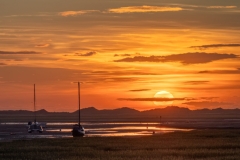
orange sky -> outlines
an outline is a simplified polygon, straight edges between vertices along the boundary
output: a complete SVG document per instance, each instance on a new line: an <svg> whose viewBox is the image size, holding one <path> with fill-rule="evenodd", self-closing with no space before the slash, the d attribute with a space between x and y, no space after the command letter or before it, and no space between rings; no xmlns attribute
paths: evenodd
<svg viewBox="0 0 240 160"><path fill-rule="evenodd" d="M77 111L77 84L71 82L81 81L81 108L93 106L99 109L113 109L121 107L128 107L143 110L164 107L168 104L192 109L213 108L240 108L240 38L240 0L221 0L208 2L199 0L147 0L131 1L121 0L111 1L81 0L77 1L73 0L36 0L8 1L0 0L0 106L0 110L33 110L33 84L36 83L37 109L45 109L49 111ZM158 103L154 103L154 95L160 91L169 91L174 97L171 102L166 104L166 100L160 98Z"/></svg>

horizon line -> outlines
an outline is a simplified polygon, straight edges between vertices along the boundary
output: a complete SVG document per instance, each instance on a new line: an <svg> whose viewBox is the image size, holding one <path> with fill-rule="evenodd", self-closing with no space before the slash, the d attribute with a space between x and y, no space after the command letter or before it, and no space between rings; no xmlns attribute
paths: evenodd
<svg viewBox="0 0 240 160"><path fill-rule="evenodd" d="M141 112L160 109L174 108L172 107L183 109L187 109L191 111L204 110L214 110L218 109L227 110L234 110L238 109L239 110L240 108L236 107L238 108L234 108L226 109L221 107L209 109L209 108L193 109L191 109L187 107L171 106L169 106L161 108L155 108L144 110L138 110L134 108L127 107L123 107L111 109L97 109L96 107L90 106L92 107L88 107L80 109L81 110L92 108L96 109L96 110L100 111L109 110L107 111L112 110L123 109L125 108L135 110ZM73 113L75 112L79 110L76 110L71 112L69 111L48 111L45 109L40 109L35 112L38 112L43 110L50 113ZM27 110L23 110L19 109L21 110L0 110L0 112L3 111L28 111L33 112L35 111Z"/></svg>

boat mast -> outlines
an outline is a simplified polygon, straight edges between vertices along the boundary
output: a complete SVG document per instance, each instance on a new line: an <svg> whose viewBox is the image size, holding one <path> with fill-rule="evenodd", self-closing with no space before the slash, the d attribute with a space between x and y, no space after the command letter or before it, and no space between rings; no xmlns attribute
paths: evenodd
<svg viewBox="0 0 240 160"><path fill-rule="evenodd" d="M79 123L78 123L80 127L80 82L78 82L78 99L79 113Z"/></svg>
<svg viewBox="0 0 240 160"><path fill-rule="evenodd" d="M34 114L35 118L34 122L36 123L36 107L35 103L36 99L35 92L35 83L34 85Z"/></svg>

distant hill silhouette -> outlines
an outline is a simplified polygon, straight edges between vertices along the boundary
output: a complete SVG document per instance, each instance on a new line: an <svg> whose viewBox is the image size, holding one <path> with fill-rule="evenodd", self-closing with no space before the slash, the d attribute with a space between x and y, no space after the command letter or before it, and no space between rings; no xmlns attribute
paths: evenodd
<svg viewBox="0 0 240 160"><path fill-rule="evenodd" d="M182 108L175 106L170 106L170 107L155 109L148 110L146 111L142 111L142 114L153 115L187 115L192 113L193 112L195 111L192 111L187 108Z"/></svg>
<svg viewBox="0 0 240 160"><path fill-rule="evenodd" d="M35 112L38 114L45 114L50 113L44 109L42 109Z"/></svg>
<svg viewBox="0 0 240 160"><path fill-rule="evenodd" d="M82 115L87 114L85 115L91 114L95 114L106 115L110 114L119 115L128 115L140 113L140 112L134 109L128 108L126 107L115 109L110 110L110 109L99 110L93 107L88 107L90 108L85 108L80 110L81 114L84 114ZM72 113L74 114L78 114L78 110L74 112Z"/></svg>
<svg viewBox="0 0 240 160"><path fill-rule="evenodd" d="M81 119L88 121L108 121L112 119L118 120L120 121L124 119L126 121L133 121L137 119L140 120L142 119L147 120L145 119L156 121L157 118L161 117L165 119L168 118L181 118L185 119L190 118L213 119L225 119L240 118L240 109L224 109L220 108L212 109L205 109L191 110L187 108L183 108L175 106L169 106L171 107L152 109L143 111L139 111L131 108L126 107L114 109L109 109L99 110L93 107L86 108L80 109L81 115ZM78 110L74 112L49 112L43 109L36 111L37 119L40 119L50 118L57 121L57 119L64 120L72 121L78 118ZM22 110L18 110L14 111L11 110L7 111L0 111L0 117L5 117L5 119L9 117L18 117L16 116L24 117L28 116L29 117L34 117L33 111Z"/></svg>

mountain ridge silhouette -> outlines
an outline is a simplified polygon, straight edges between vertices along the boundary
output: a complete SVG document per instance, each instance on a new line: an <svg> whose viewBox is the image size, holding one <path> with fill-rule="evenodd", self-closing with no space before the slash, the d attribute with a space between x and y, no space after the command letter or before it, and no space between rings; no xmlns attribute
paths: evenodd
<svg viewBox="0 0 240 160"><path fill-rule="evenodd" d="M205 108L201 109L191 110L189 108L174 106L170 106L168 107L162 108L158 108L140 111L132 108L127 107L123 107L114 109L98 109L94 107L89 107L81 109L80 111L82 115L87 114L87 115L92 114L123 114L127 115L136 114L148 114L146 115L152 114L156 115L157 114L191 114L196 113L200 114L200 113L204 114L205 113L224 114L234 114L239 113L240 115L240 108L230 109L217 108L211 109ZM0 114L29 114L33 113L33 111L25 110L0 110ZM41 109L36 111L36 114L65 114L78 114L78 110L77 110L73 112L48 112L48 111L44 109Z"/></svg>

